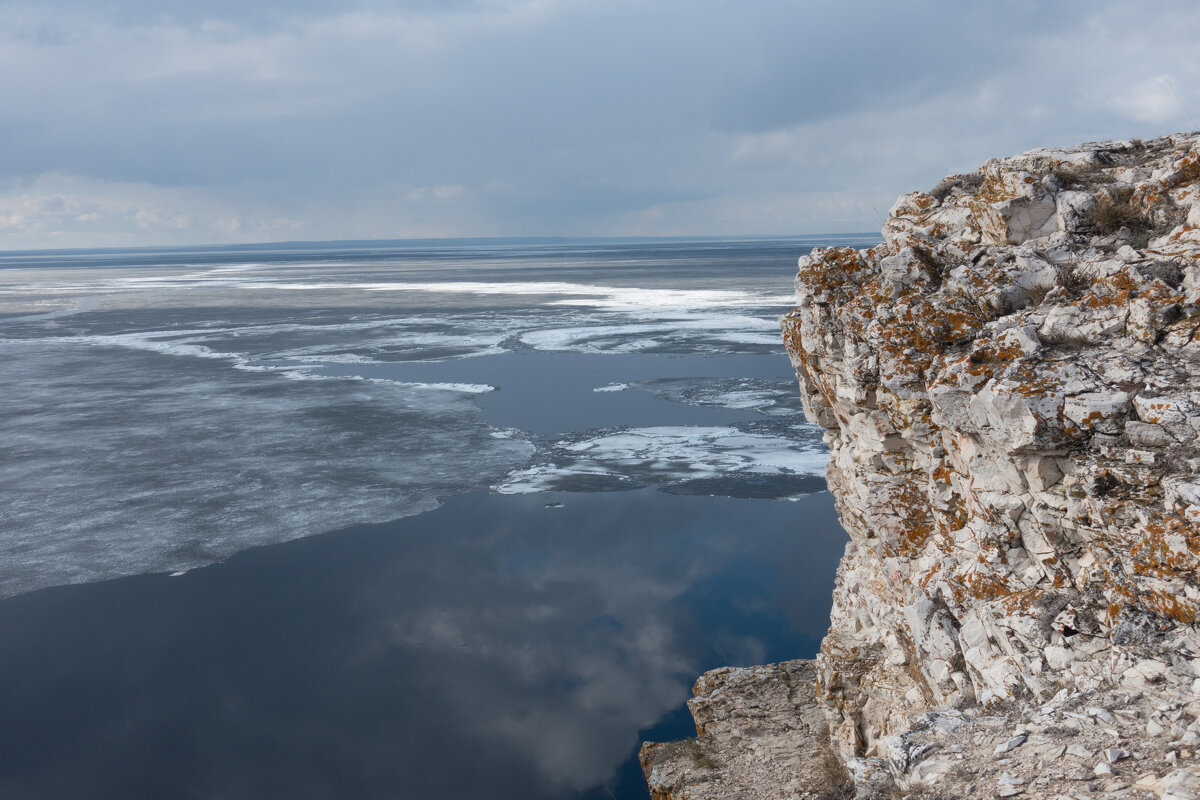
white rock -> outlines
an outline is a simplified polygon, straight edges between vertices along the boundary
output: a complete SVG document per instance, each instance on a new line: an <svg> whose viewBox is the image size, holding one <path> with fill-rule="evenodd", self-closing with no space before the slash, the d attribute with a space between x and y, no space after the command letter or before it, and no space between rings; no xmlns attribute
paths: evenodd
<svg viewBox="0 0 1200 800"><path fill-rule="evenodd" d="M1132 669L1150 682L1156 682L1162 680L1168 669L1167 665L1161 661L1153 659L1142 659Z"/></svg>
<svg viewBox="0 0 1200 800"><path fill-rule="evenodd" d="M1130 407L1130 394L1122 391L1098 391L1096 392L1087 392L1065 399L1062 415L1082 428L1097 429L1103 420L1124 414Z"/></svg>
<svg viewBox="0 0 1200 800"><path fill-rule="evenodd" d="M916 765L909 773L908 781L910 785L920 785L929 786L935 784L941 777L955 769L955 761L951 758L939 756L927 759Z"/></svg>
<svg viewBox="0 0 1200 800"><path fill-rule="evenodd" d="M1139 777L1133 784L1135 788L1147 791L1158 793L1161 791L1161 785L1157 776L1153 773L1148 773Z"/></svg>
<svg viewBox="0 0 1200 800"><path fill-rule="evenodd" d="M1106 758L1110 764L1114 764L1131 756L1130 751L1122 748L1108 748L1105 752Z"/></svg>
<svg viewBox="0 0 1200 800"><path fill-rule="evenodd" d="M1019 747L1024 744L1028 737L1026 733L1020 733L999 744L994 748L993 753L997 755L1007 753Z"/></svg>
<svg viewBox="0 0 1200 800"><path fill-rule="evenodd" d="M1160 425L1147 423L1136 420L1126 422L1125 432L1132 444L1138 447L1165 447L1175 443L1175 439L1163 429Z"/></svg>
<svg viewBox="0 0 1200 800"><path fill-rule="evenodd" d="M1162 788L1161 800L1195 800L1200 797L1200 777L1188 769L1175 769L1159 780L1159 784Z"/></svg>

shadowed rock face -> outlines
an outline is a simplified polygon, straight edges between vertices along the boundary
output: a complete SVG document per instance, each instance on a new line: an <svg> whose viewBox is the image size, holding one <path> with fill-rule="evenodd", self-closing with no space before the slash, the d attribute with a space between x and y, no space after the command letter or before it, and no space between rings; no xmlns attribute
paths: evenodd
<svg viewBox="0 0 1200 800"><path fill-rule="evenodd" d="M830 628L816 663L816 699L826 712L833 748L854 775L860 793L971 790L970 774L981 774L980 754L1013 742L1013 765L1055 762L1058 739L1100 726L1144 763L1143 790L1188 798L1200 791L1196 746L1200 740L1200 635L1195 623L1200 605L1200 133L1140 142L1096 143L990 161L974 174L949 177L930 192L905 195L892 207L879 248L815 250L799 261L798 307L781 321L809 419L825 427L831 458L826 475L851 541L839 568ZM996 777L1001 797L1022 794L1037 772ZM1088 699L1123 711L1121 718L1065 710ZM1065 790L1066 771L1039 780L1038 793ZM1121 769L1088 764L1088 779L1115 780ZM940 749L941 762L921 765Z"/></svg>

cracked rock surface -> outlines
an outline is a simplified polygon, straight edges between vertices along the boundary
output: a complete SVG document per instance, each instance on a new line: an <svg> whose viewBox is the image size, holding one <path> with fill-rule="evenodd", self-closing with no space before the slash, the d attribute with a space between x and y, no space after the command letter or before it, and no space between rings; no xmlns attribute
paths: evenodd
<svg viewBox="0 0 1200 800"><path fill-rule="evenodd" d="M698 680L688 705L697 726L698 737L681 742L643 744L639 757L654 800L768 800L772 798L793 798L797 800L832 800L853 795L847 776L831 748L825 715L815 696L815 662L800 660L748 668L724 668L708 672Z"/></svg>
<svg viewBox="0 0 1200 800"><path fill-rule="evenodd" d="M816 250L799 260L798 307L781 323L809 418L824 427L831 456L826 476L851 542L839 567L830 628L817 659L814 696L826 715L831 747L853 776L859 796L898 794L1072 797L1121 792L1173 798L1200 797L1195 700L1200 694L1200 240L1200 133L1146 141L1095 143L989 161L976 173L948 177L930 192L905 195L892 207L879 248Z"/></svg>

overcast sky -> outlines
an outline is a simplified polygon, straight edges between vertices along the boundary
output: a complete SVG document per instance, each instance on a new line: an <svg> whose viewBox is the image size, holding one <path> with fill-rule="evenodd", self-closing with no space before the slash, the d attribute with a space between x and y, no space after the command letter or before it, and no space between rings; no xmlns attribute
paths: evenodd
<svg viewBox="0 0 1200 800"><path fill-rule="evenodd" d="M1200 127L1200 6L1195 0L1126 2L938 1L825 3L775 0L38 0L36 4L0 2L0 249L427 236L768 235L876 230L896 194L933 185L942 175L974 168L989 157L1094 139L1144 137Z"/></svg>

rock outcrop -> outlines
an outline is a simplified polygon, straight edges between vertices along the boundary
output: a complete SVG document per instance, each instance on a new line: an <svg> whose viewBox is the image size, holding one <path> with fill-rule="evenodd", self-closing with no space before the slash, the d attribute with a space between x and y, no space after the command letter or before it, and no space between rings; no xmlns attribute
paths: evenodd
<svg viewBox="0 0 1200 800"><path fill-rule="evenodd" d="M832 800L849 795L849 778L829 745L829 734L824 713L815 695L815 666L813 661L800 660L744 669L722 668L705 674L698 680L690 707L699 737L681 742L644 745L639 757L654 800L752 800L775 796L807 800Z"/></svg>
<svg viewBox="0 0 1200 800"><path fill-rule="evenodd" d="M986 164L976 173L949 177L930 192L905 195L891 209L880 246L871 250L819 249L799 260L798 307L782 323L810 420L824 426L831 455L827 477L851 542L839 567L831 623L816 664L816 698L825 710L832 748L853 773L859 794L984 790L1002 795L1056 796L1101 789L1193 798L1200 784L1200 632L1196 625L1200 602L1200 134L1035 151ZM1071 783L1081 770L1105 787Z"/></svg>

